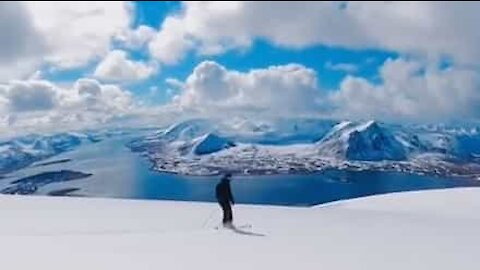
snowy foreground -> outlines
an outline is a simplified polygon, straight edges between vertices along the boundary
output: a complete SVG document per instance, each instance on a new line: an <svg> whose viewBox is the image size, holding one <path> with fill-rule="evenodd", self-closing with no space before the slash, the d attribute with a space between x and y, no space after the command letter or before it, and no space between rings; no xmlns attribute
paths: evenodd
<svg viewBox="0 0 480 270"><path fill-rule="evenodd" d="M219 269L452 269L479 269L480 257L477 253L480 245L480 188L463 188L449 190L402 193L371 197L328 204L320 207L300 208L240 205L235 208L237 224L251 223L253 227L245 230L253 234L240 234L226 229L215 230L220 214L215 204L182 202L132 201L101 199L0 196L0 249L2 269Z"/></svg>

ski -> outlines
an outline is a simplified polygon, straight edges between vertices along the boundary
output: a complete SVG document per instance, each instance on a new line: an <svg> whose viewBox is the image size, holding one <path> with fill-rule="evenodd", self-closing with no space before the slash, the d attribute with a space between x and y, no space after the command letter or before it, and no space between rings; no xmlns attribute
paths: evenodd
<svg viewBox="0 0 480 270"><path fill-rule="evenodd" d="M219 230L223 228L226 229L248 229L252 228L252 225L250 224L234 225L233 224L230 226L219 225L214 227L215 230Z"/></svg>

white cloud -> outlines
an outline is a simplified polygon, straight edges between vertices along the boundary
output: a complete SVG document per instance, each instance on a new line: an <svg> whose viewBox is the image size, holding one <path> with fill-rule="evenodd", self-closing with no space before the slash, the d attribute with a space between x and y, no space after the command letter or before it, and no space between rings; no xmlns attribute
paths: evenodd
<svg viewBox="0 0 480 270"><path fill-rule="evenodd" d="M116 39L123 42L127 48L134 49L140 49L151 41L155 36L156 30L148 26L144 25L140 25L135 29L127 29L122 33L117 36Z"/></svg>
<svg viewBox="0 0 480 270"><path fill-rule="evenodd" d="M166 85L167 83L170 87L178 89L179 87L180 89L183 88L185 86L184 82L181 81L175 78L172 78L170 77L165 79Z"/></svg>
<svg viewBox="0 0 480 270"><path fill-rule="evenodd" d="M149 44L149 48L151 55L165 64L176 64L179 60L183 58L186 52L193 47L193 41L189 39L185 31L184 27L185 27L184 23L181 19L174 17L167 17L164 21L161 29Z"/></svg>
<svg viewBox="0 0 480 270"><path fill-rule="evenodd" d="M127 2L87 2L77 1L75 2L24 2L25 7L30 14L34 25L39 34L42 36L49 49L46 59L57 66L64 68L76 67L84 65L93 59L97 58L109 52L111 39L129 27L131 7Z"/></svg>
<svg viewBox="0 0 480 270"><path fill-rule="evenodd" d="M226 115L233 112L248 113L256 113L261 112L265 115L296 115L315 112L319 107L318 103L320 94L317 88L316 72L301 65L293 64L282 66L274 66L264 69L255 69L245 73L228 70L215 62L205 61L198 65L184 83L183 90L176 100L181 108L207 114L222 114Z"/></svg>
<svg viewBox="0 0 480 270"><path fill-rule="evenodd" d="M380 70L380 82L373 83L361 77L347 76L338 90L330 91L319 89L317 75L315 71L298 64L291 64L251 70L244 72L230 70L215 62L207 61L200 63L192 72L184 82L169 78L168 83L174 87L166 89L168 95L175 95L170 103L160 106L142 105L128 92L115 85L103 84L93 79L80 79L70 86L62 86L42 80L15 81L8 84L0 84L0 127L4 130L14 131L23 130L35 131L80 128L115 122L120 119L134 124L165 123L189 116L210 117L254 116L259 118L305 116L317 116L348 119L371 118L383 120L428 121L432 120L437 121L478 119L480 115L480 75L474 70L453 66L446 69L416 61L399 58L394 60L387 60ZM152 87L149 94L154 95L159 91L159 87Z"/></svg>
<svg viewBox="0 0 480 270"><path fill-rule="evenodd" d="M113 50L99 63L93 75L98 78L103 80L114 81L130 81L143 80L149 77L154 74L157 70L156 65L152 64L147 64L140 62L136 62L128 59L125 51L117 50Z"/></svg>
<svg viewBox="0 0 480 270"><path fill-rule="evenodd" d="M411 60L396 59L386 61L380 71L382 84L374 84L363 78L348 76L341 84L339 91L332 93L330 97L331 103L335 104L337 115L349 118L373 118L393 120L424 121L438 121L460 119L464 120L478 118L480 114L478 107L480 103L480 76L477 71L453 67L443 69L433 66L426 66L421 63Z"/></svg>
<svg viewBox="0 0 480 270"><path fill-rule="evenodd" d="M0 2L0 38L1 42L0 51L0 82L19 77L24 76L33 70L40 61L37 56L46 50L44 42L40 34L35 30L29 14L20 2Z"/></svg>
<svg viewBox="0 0 480 270"><path fill-rule="evenodd" d="M298 64L292 64L251 70L246 73L228 69L214 62L206 61L198 65L184 83L177 83L182 86L180 94L172 101L185 112L209 116L255 115L257 117L282 116L298 116L302 115L354 119L377 119L391 121L440 121L477 119L480 115L480 75L474 70L453 66L446 69L416 61L399 58L386 60L380 70L380 83L373 83L362 77L347 76L342 82L338 90L329 91L318 89L318 77L314 71Z"/></svg>
<svg viewBox="0 0 480 270"><path fill-rule="evenodd" d="M72 68L82 66L105 55L110 49L112 38L127 30L130 23L131 11L131 5L125 2L30 2L0 2L0 39L3 43L0 47L0 82L15 79L23 79L35 71L43 64L50 64L58 68Z"/></svg>
<svg viewBox="0 0 480 270"><path fill-rule="evenodd" d="M135 109L135 103L131 94L115 85L106 85L92 79L79 79L70 87L60 86L48 81L41 80L13 81L8 84L0 84L0 111L3 115L0 124L1 128L10 132L51 130L68 129L74 129L93 126L116 119L129 114Z"/></svg>
<svg viewBox="0 0 480 270"><path fill-rule="evenodd" d="M358 71L358 66L354 64L348 63L337 63L333 64L332 62L326 62L325 64L325 68L335 71L339 71L347 73L354 73Z"/></svg>
<svg viewBox="0 0 480 270"><path fill-rule="evenodd" d="M8 104L11 110L15 112L49 110L56 106L57 100L57 89L51 84L44 81L32 81L28 82L22 81L12 81L7 89L4 98L8 99Z"/></svg>
<svg viewBox="0 0 480 270"><path fill-rule="evenodd" d="M204 54L221 53L228 49L248 47L256 39L265 39L280 46L292 48L303 48L316 45L338 46L356 49L375 48L396 51L401 53L416 54L435 59L442 56L448 56L461 63L476 64L480 59L480 34L476 27L480 22L480 3L476 2L352 2L345 3L335 2L259 2L185 2L182 11L167 18L162 25L161 29L150 45L151 55L166 63L176 63L191 49Z"/></svg>
<svg viewBox="0 0 480 270"><path fill-rule="evenodd" d="M0 85L0 115L4 116L7 114L8 110L8 101L6 97L8 89L6 86L2 85Z"/></svg>
<svg viewBox="0 0 480 270"><path fill-rule="evenodd" d="M42 47L42 44L38 44L40 38L34 31L33 26L28 14L18 2L0 2L0 38L2 41L2 46L0 52L0 61L6 63L10 63L16 60L20 57L28 56L29 54L33 54Z"/></svg>
<svg viewBox="0 0 480 270"><path fill-rule="evenodd" d="M74 94L68 96L69 100L66 100L66 106L81 110L85 108L91 111L106 113L107 114L124 113L130 110L133 104L132 95L128 92L123 90L115 85L106 84L102 85L97 81L93 79L80 79L75 82L72 89Z"/></svg>

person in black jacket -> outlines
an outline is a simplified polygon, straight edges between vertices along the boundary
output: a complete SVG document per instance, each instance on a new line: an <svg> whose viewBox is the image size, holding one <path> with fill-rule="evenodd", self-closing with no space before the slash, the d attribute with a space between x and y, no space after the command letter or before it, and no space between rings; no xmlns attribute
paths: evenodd
<svg viewBox="0 0 480 270"><path fill-rule="evenodd" d="M219 204L223 211L223 222L224 226L232 225L233 218L231 205L234 205L234 199L231 191L230 182L232 174L226 173L222 178L216 187L216 197Z"/></svg>

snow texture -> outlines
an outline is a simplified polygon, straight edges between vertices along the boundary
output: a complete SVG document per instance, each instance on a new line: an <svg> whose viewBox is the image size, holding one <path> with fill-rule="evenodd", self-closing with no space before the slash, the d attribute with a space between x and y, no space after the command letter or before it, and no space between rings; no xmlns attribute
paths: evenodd
<svg viewBox="0 0 480 270"><path fill-rule="evenodd" d="M101 269L105 270L190 269L229 269L234 270L257 269L389 269L393 270L416 269L448 270L452 269L477 270L480 263L478 254L480 218L480 188L459 188L434 191L425 191L391 194L337 202L317 207L305 208L235 205L234 214L236 224L252 224L252 228L240 228L236 231L224 229L214 230L221 220L219 208L216 204L160 201L130 201L107 199L12 196L0 196L0 238L1 263L3 269L27 270L34 269L70 270Z"/></svg>

